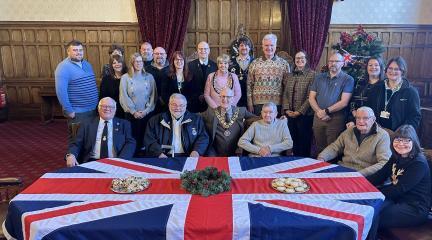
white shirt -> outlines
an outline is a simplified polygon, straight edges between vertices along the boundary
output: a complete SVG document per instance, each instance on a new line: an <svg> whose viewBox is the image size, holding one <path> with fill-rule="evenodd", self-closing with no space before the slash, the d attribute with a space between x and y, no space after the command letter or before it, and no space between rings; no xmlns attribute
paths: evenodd
<svg viewBox="0 0 432 240"><path fill-rule="evenodd" d="M181 128L183 117L177 120L173 117L172 118L173 123L172 126L173 130L172 147L173 147L171 151L168 153L172 154L173 152L176 153L184 153L184 150L182 144Z"/></svg>
<svg viewBox="0 0 432 240"><path fill-rule="evenodd" d="M200 59L199 60L200 64L203 65L208 65L208 59L205 60L207 61L204 61Z"/></svg>
<svg viewBox="0 0 432 240"><path fill-rule="evenodd" d="M100 151L102 138L103 130L106 121L101 118L100 118L97 131L95 144L93 150L91 154L91 158L98 159L100 159ZM116 157L116 156L113 145L113 124L112 119L108 121L107 125L108 131L108 143L107 141L108 147L108 157Z"/></svg>

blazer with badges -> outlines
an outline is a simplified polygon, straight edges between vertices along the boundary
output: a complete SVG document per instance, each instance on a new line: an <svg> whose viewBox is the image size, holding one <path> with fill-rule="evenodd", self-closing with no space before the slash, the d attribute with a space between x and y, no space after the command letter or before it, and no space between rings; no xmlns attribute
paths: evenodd
<svg viewBox="0 0 432 240"><path fill-rule="evenodd" d="M73 142L69 145L68 152L74 155L79 163L84 163L90 160L92 151L95 145L97 133L100 117L98 116L86 121L81 123L76 137ZM124 159L132 159L135 150L136 140L132 137L130 124L128 121L114 117L112 120L112 124L113 128L112 132L113 136L113 148L116 154L115 158L116 157Z"/></svg>
<svg viewBox="0 0 432 240"><path fill-rule="evenodd" d="M144 138L144 143L148 155L156 157L162 153L167 154L170 149L162 149L162 145L172 145L173 137L172 119L170 112L164 112L152 117L148 122ZM181 139L183 148L185 153L189 154L193 151L197 151L200 155L204 155L209 143L209 138L206 132L204 123L202 117L196 114L185 111L181 125Z"/></svg>
<svg viewBox="0 0 432 240"><path fill-rule="evenodd" d="M385 85L385 81L378 82L369 92L369 97L365 105L371 107L374 111L377 121L382 127L390 129L394 131L400 126L406 124L412 125L416 129L418 128L421 119L420 102L418 91L409 83L407 79L403 78L401 88L393 94L390 99L387 99L388 103L385 109L385 104L387 91Z"/></svg>

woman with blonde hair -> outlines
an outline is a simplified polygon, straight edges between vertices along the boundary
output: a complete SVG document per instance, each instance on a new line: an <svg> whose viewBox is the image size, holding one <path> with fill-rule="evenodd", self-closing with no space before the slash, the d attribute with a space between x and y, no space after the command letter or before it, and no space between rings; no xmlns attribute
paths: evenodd
<svg viewBox="0 0 432 240"><path fill-rule="evenodd" d="M126 118L131 122L132 134L137 143L136 154L142 149L143 139L146 124L154 109L157 98L157 92L155 80L152 75L144 70L144 65L142 57L139 53L134 53L130 58L130 62L129 71L121 77L120 88L120 103L126 114Z"/></svg>

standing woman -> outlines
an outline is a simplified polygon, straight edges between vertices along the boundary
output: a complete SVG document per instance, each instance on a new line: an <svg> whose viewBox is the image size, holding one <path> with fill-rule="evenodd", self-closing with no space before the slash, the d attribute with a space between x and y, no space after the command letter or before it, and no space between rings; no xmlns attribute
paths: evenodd
<svg viewBox="0 0 432 240"><path fill-rule="evenodd" d="M407 72L407 66L405 60L400 56L389 60L385 72L387 78L382 82L377 84L377 86L371 89L370 94L373 97L368 98L366 105L373 109L377 118L377 122L383 127L392 131L394 131L402 125L407 124L411 125L416 129L419 125L421 119L420 104L420 99L417 89L412 86L406 78Z"/></svg>
<svg viewBox="0 0 432 240"><path fill-rule="evenodd" d="M414 128L410 125L402 125L396 131L392 137L392 143L391 145L392 155L390 159L383 167L383 168L374 174L366 178L373 184L385 195L385 199L379 215L379 228L405 227L416 226L426 221L431 204L431 182L430 173L427 161L421 150L418 138Z"/></svg>
<svg viewBox="0 0 432 240"><path fill-rule="evenodd" d="M313 111L310 106L308 98L310 87L312 84L315 77L315 72L308 67L307 56L305 51L298 51L295 56L295 67L293 73L288 76L283 95L283 108L285 113L288 118L288 127L294 142L293 149L293 154L296 156L310 157L312 135Z"/></svg>
<svg viewBox="0 0 432 240"><path fill-rule="evenodd" d="M169 100L170 96L174 93L179 93L184 95L188 100L190 96L186 95L185 89L188 88L191 82L191 76L189 73L188 65L185 62L185 54L181 51L175 51L169 61L169 66L168 81L162 83L162 100L168 105Z"/></svg>
<svg viewBox="0 0 432 240"><path fill-rule="evenodd" d="M348 122L347 127L355 125L354 121L356 110L361 107L366 105L369 95L371 89L376 86L383 82L384 78L384 63L381 57L370 57L366 62L366 67L367 75L363 78L357 80L352 97L350 103L350 111L351 113L348 118Z"/></svg>
<svg viewBox="0 0 432 240"><path fill-rule="evenodd" d="M219 107L221 103L220 93L223 88L228 88L234 91L234 95L232 105L236 106L240 99L242 94L240 84L237 75L228 71L229 69L230 58L227 54L223 54L217 58L217 63L218 69L215 73L210 73L207 79L204 91L204 97L209 107L214 108L212 109Z"/></svg>
<svg viewBox="0 0 432 240"><path fill-rule="evenodd" d="M120 106L119 97L119 92L120 82L121 76L127 72L127 68L123 58L121 55L112 55L109 62L108 69L109 74L103 76L100 87L100 99L107 97L110 97L116 101L117 106L115 116L123 119L125 114L122 107Z"/></svg>
<svg viewBox="0 0 432 240"><path fill-rule="evenodd" d="M148 119L151 117L151 113L154 109L157 98L157 92L155 80L152 75L146 72L143 67L144 65L142 57L139 53L134 53L130 59L130 64L128 73L123 75L121 78L120 89L120 103L126 114L126 118L131 122L132 134L136 141L137 142L135 154L139 152L143 146L143 141L144 133Z"/></svg>

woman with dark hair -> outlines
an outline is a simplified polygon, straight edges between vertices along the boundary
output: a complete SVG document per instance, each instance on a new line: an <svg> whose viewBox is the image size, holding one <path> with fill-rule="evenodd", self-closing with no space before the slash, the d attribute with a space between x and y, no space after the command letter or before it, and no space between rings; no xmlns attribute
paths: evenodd
<svg viewBox="0 0 432 240"><path fill-rule="evenodd" d="M313 111L310 106L308 98L310 88L316 75L314 71L309 68L306 51L301 50L296 53L294 64L295 66L293 72L289 76L285 85L283 96L283 108L285 113L288 118L288 126L294 143L293 148L293 154L296 156L310 157L312 135Z"/></svg>
<svg viewBox="0 0 432 240"><path fill-rule="evenodd" d="M112 44L109 49L108 52L110 57L112 57L114 55L120 55L122 58L124 55L124 49L121 45L117 44ZM107 76L105 75L110 75L110 73L109 69L111 64L104 64L102 70L102 77Z"/></svg>
<svg viewBox="0 0 432 240"><path fill-rule="evenodd" d="M421 150L418 138L414 128L410 125L402 125L397 129L392 137L392 143L391 145L392 155L389 161L378 172L366 178L374 185L385 195L385 200L379 214L379 228L404 227L415 226L426 221L431 205L431 182L430 173L427 161Z"/></svg>
<svg viewBox="0 0 432 240"><path fill-rule="evenodd" d="M185 63L186 59L184 53L181 51L175 51L171 57L169 61L169 66L168 81L162 82L162 87L161 96L164 103L168 106L170 96L174 93L178 93L183 94L187 99L188 97L184 91L187 87L191 80L191 76L189 73L188 65Z"/></svg>
<svg viewBox="0 0 432 240"><path fill-rule="evenodd" d="M119 97L119 89L121 76L127 72L127 67L122 56L120 55L112 55L110 58L108 72L109 70L109 74L103 76L100 87L100 99L107 97L110 97L115 100L117 105L116 112L115 116L121 118L125 118L123 109L120 104Z"/></svg>
<svg viewBox="0 0 432 240"><path fill-rule="evenodd" d="M369 96L370 90L379 83L381 83L384 79L384 62L382 58L378 57L370 57L366 62L366 71L367 73L365 77L357 80L351 100L349 105L351 114L349 114L347 127L354 126L354 121L356 110L357 109L365 105Z"/></svg>
<svg viewBox="0 0 432 240"><path fill-rule="evenodd" d="M416 88L412 86L406 78L407 74L407 68L405 60L401 56L390 59L386 68L385 67L386 78L384 81L377 83L375 87L370 90L366 105L373 109L377 118L377 122L383 127L392 131L396 130L400 126L406 124L412 125L415 129L418 127L421 119L420 104L420 100L418 92Z"/></svg>

